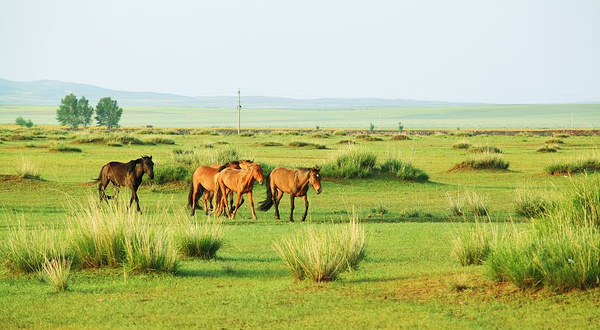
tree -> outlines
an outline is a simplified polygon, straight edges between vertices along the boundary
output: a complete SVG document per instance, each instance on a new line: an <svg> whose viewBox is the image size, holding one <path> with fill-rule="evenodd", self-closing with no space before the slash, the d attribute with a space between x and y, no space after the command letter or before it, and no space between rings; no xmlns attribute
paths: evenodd
<svg viewBox="0 0 600 330"><path fill-rule="evenodd" d="M68 126L75 128L82 124L86 126L91 123L91 117L93 113L93 108L89 106L89 102L84 96L80 100L72 93L63 98L57 112L56 119L61 125Z"/></svg>
<svg viewBox="0 0 600 330"><path fill-rule="evenodd" d="M115 127L119 127L119 123L123 110L118 104L116 100L113 100L109 97L105 97L100 99L96 107L96 116L95 118L98 126L107 126L109 129Z"/></svg>
<svg viewBox="0 0 600 330"><path fill-rule="evenodd" d="M20 116L15 120L15 124L22 126L27 127L29 128L33 126L33 121L32 123L31 119L26 120L21 116Z"/></svg>
<svg viewBox="0 0 600 330"><path fill-rule="evenodd" d="M89 107L89 102L86 98L82 96L78 101L77 104L77 111L81 117L82 123L83 124L85 128L86 127L91 123L94 110L90 105Z"/></svg>

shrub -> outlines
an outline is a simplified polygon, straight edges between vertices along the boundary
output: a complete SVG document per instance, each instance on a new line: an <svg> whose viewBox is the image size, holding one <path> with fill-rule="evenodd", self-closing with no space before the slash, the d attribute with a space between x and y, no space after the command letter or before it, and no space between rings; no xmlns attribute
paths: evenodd
<svg viewBox="0 0 600 330"><path fill-rule="evenodd" d="M545 199L540 196L537 196L529 192L521 189L515 191L515 210L517 214L523 216L531 218L536 217L548 211L551 206L551 202Z"/></svg>
<svg viewBox="0 0 600 330"><path fill-rule="evenodd" d="M453 171L466 170L506 170L509 166L509 162L505 161L499 156L493 154L485 153L472 158L471 158L464 162L458 164L452 169Z"/></svg>
<svg viewBox="0 0 600 330"><path fill-rule="evenodd" d="M564 141L560 139L550 139L545 141L546 144L564 144Z"/></svg>
<svg viewBox="0 0 600 330"><path fill-rule="evenodd" d="M368 176L373 173L376 160L376 156L374 153L352 149L340 155L331 163L327 164L323 169L323 175L336 178L362 178Z"/></svg>
<svg viewBox="0 0 600 330"><path fill-rule="evenodd" d="M391 139L393 141L397 141L410 140L410 137L408 135L400 134L396 134L398 135L394 135Z"/></svg>
<svg viewBox="0 0 600 330"><path fill-rule="evenodd" d="M21 116L20 116L15 120L15 124L23 127L27 127L29 128L33 126L33 121L32 123L31 119L26 120Z"/></svg>
<svg viewBox="0 0 600 330"><path fill-rule="evenodd" d="M497 238L497 228L491 224L485 225L478 222L464 234L454 236L452 243L452 253L462 266L475 265L481 265L489 257Z"/></svg>
<svg viewBox="0 0 600 330"><path fill-rule="evenodd" d="M42 178L37 167L34 163L27 159L23 157L22 156L21 162L17 164L17 174L20 178L27 179L32 179L41 180Z"/></svg>
<svg viewBox="0 0 600 330"><path fill-rule="evenodd" d="M124 212L112 204L106 209L99 208L94 202L90 201L89 207L76 210L68 225L68 240L73 250L78 266L83 268L116 267L124 266L132 271L155 271L174 272L178 264L178 251L169 231L164 228L157 228L151 225L154 219L135 212Z"/></svg>
<svg viewBox="0 0 600 330"><path fill-rule="evenodd" d="M62 144L58 144L50 148L49 150L53 152L70 152L79 153L83 151L79 148L66 145Z"/></svg>
<svg viewBox="0 0 600 330"><path fill-rule="evenodd" d="M63 256L55 259L47 260L43 265L43 274L44 280L50 284L55 288L56 292L62 292L67 290L69 286L69 281L71 276L70 270L71 272L72 259L68 259Z"/></svg>
<svg viewBox="0 0 600 330"><path fill-rule="evenodd" d="M217 252L223 244L223 228L221 222L211 221L201 225L195 222L182 227L178 236L179 247L182 254L189 257L196 257L207 260L215 257Z"/></svg>
<svg viewBox="0 0 600 330"><path fill-rule="evenodd" d="M364 229L354 217L345 228L310 227L299 233L294 238L285 239L273 246L295 278L299 280L309 279L315 282L326 282L336 280L341 273L358 268L359 263L366 257Z"/></svg>
<svg viewBox="0 0 600 330"><path fill-rule="evenodd" d="M454 144L453 147L455 149L467 149L472 145L467 141L465 140L461 140Z"/></svg>
<svg viewBox="0 0 600 330"><path fill-rule="evenodd" d="M62 244L63 240L59 239L58 233L52 230L41 227L29 229L24 226L20 225L9 230L7 237L2 242L2 255L4 259L4 264L7 269L14 273L30 273L42 271L44 263L48 260L65 258L65 248Z"/></svg>
<svg viewBox="0 0 600 330"><path fill-rule="evenodd" d="M545 168L545 172L550 175L564 175L582 173L589 173L600 172L600 159L595 156L590 157L568 160L550 165Z"/></svg>
<svg viewBox="0 0 600 330"><path fill-rule="evenodd" d="M426 182L429 178L428 174L421 170L416 168L410 163L405 161L401 161L397 159L387 159L381 166L382 171L391 173L395 175L400 179L406 181Z"/></svg>
<svg viewBox="0 0 600 330"><path fill-rule="evenodd" d="M474 147L469 149L470 152L473 153L502 153L501 149L498 148L494 146L477 146L479 147Z"/></svg>

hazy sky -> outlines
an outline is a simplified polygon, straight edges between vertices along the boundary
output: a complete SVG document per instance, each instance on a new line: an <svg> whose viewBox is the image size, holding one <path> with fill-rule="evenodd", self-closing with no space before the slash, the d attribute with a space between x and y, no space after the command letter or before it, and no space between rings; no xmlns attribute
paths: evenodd
<svg viewBox="0 0 600 330"><path fill-rule="evenodd" d="M531 1L527 0L469 1L347 1L64 1L0 0L0 78L21 81L48 79L86 83L113 89L162 92L189 95L233 95L239 86L245 95L265 95L303 98L324 97L374 97L511 103L530 102L600 101L600 1Z"/></svg>

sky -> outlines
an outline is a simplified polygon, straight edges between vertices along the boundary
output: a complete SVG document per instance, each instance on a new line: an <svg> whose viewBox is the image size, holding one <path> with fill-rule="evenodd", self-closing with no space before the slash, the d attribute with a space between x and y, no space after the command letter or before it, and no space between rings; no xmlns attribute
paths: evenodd
<svg viewBox="0 0 600 330"><path fill-rule="evenodd" d="M63 1L0 0L0 78L19 81L47 79L90 84L117 90L161 92L193 96L234 95L240 87L244 95L262 95L301 98L339 97L371 97L468 102L512 103L547 103L600 101L600 1L473 0L357 1L266 1L262 0L244 1Z"/></svg>

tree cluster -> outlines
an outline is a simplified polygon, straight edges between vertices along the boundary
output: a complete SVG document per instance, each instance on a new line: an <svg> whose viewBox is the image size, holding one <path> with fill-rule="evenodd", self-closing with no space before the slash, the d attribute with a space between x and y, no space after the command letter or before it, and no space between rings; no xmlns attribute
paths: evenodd
<svg viewBox="0 0 600 330"><path fill-rule="evenodd" d="M27 127L29 128L33 126L33 122L29 119L27 120L25 119L21 116L20 116L15 120L15 124L25 127Z"/></svg>
<svg viewBox="0 0 600 330"><path fill-rule="evenodd" d="M92 114L96 113L95 119L98 126L106 126L110 129L119 126L119 122L124 109L118 106L117 101L107 97L100 99L95 109L89 105L89 101L83 96L79 99L72 93L63 98L56 114L57 121L62 125L76 128L82 124L85 128L92 123Z"/></svg>

